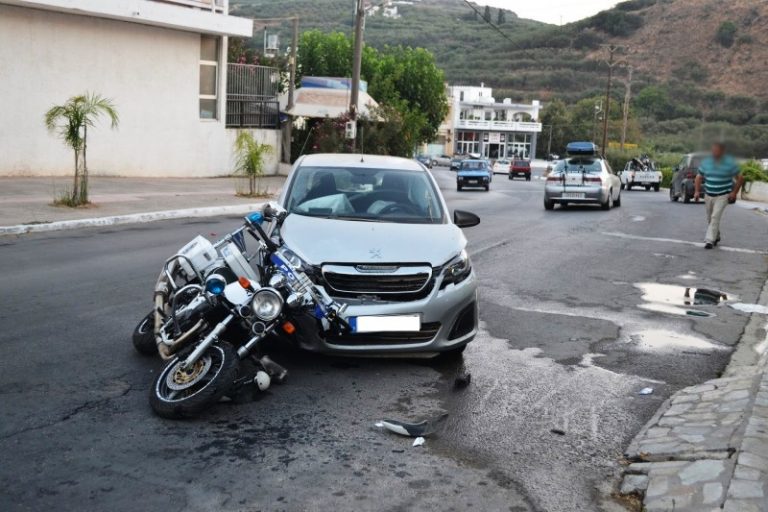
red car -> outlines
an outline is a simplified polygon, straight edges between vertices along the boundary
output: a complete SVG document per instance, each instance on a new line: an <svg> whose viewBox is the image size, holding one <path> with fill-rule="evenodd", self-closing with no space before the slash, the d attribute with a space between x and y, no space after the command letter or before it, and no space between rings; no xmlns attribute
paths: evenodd
<svg viewBox="0 0 768 512"><path fill-rule="evenodd" d="M510 166L508 178L511 180L516 176L520 176L524 177L527 181L531 181L531 168L530 161L524 160L513 160Z"/></svg>

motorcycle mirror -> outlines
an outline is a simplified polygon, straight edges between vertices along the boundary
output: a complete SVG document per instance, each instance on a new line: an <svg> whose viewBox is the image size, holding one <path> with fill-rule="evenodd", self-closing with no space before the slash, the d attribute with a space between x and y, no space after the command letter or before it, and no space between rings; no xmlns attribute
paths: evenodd
<svg viewBox="0 0 768 512"><path fill-rule="evenodd" d="M283 220L287 215L287 211L278 203L274 201L270 201L265 204L262 210L264 217L270 220L274 219L279 220Z"/></svg>
<svg viewBox="0 0 768 512"><path fill-rule="evenodd" d="M459 210L454 210L454 224L461 228L477 226L480 222L480 218L476 215L470 212Z"/></svg>

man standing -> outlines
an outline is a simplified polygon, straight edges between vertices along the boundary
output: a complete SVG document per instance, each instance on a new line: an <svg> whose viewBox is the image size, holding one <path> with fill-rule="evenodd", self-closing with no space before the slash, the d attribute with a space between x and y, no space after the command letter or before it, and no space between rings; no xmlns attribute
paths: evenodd
<svg viewBox="0 0 768 512"><path fill-rule="evenodd" d="M712 148L712 155L703 160L695 180L695 187L694 200L698 202L701 192L702 181L704 183L705 201L708 227L705 238L705 249L711 249L721 241L720 226L721 219L727 205L735 203L740 189L743 183L743 178L739 173L739 165L733 157L726 154L726 149L724 143L715 143Z"/></svg>

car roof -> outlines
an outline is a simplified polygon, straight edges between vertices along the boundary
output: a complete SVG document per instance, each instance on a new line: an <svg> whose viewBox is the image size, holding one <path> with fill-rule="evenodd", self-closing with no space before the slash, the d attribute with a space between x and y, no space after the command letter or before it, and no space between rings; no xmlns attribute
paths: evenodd
<svg viewBox="0 0 768 512"><path fill-rule="evenodd" d="M345 167L405 170L424 172L425 170L422 165L414 160L405 158L379 155L359 154L325 153L305 155L299 163L299 166L324 167L337 167L341 166Z"/></svg>

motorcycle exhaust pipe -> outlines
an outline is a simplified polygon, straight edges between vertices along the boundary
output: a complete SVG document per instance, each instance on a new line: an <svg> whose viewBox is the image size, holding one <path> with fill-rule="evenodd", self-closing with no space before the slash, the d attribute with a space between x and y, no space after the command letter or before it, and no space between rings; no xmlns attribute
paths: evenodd
<svg viewBox="0 0 768 512"><path fill-rule="evenodd" d="M161 342L158 345L158 351L163 359L166 360L170 359L191 340L194 339L193 336L205 323L202 319L200 321L187 331L173 341L171 345Z"/></svg>

